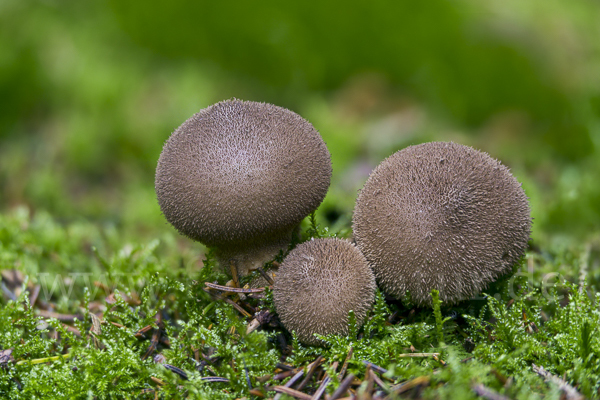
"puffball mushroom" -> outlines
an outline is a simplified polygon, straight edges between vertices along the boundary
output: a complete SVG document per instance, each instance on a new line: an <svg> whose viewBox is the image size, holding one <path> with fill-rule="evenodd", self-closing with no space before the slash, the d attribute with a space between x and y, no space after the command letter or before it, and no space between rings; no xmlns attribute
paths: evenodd
<svg viewBox="0 0 600 400"><path fill-rule="evenodd" d="M361 252L349 241L334 238L315 239L301 244L291 251L280 266L274 285L273 293L274 305L282 323L288 331L295 331L299 340L303 343L311 345L321 345L323 343L314 336L315 333L323 335L331 334L348 335L348 317L350 309L354 311L357 325L361 326L374 301L376 285L374 275Z"/></svg>
<svg viewBox="0 0 600 400"><path fill-rule="evenodd" d="M182 234L215 249L222 268L227 270L233 262L242 277L272 258L282 249L287 249L295 227L323 201L329 186L332 169L328 150L320 135L310 123L292 111L270 104L232 99L220 102L202 110L183 123L167 140L161 153L156 171L155 187L161 211L169 222Z"/></svg>
<svg viewBox="0 0 600 400"><path fill-rule="evenodd" d="M485 153L463 145L441 142L433 142L408 147L387 158L372 172L357 199L353 219L354 236L358 247L364 254L374 271L378 284L383 291L396 298L406 298L407 292L416 305L431 305L431 290L439 290L441 300L450 304L473 297L499 277L511 271L513 266L524 254L530 234L531 220L528 200L520 184L505 166Z"/></svg>

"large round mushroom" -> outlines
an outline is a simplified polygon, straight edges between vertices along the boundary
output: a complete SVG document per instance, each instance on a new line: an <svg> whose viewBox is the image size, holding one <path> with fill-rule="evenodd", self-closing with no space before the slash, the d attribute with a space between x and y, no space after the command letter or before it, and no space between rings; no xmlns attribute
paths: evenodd
<svg viewBox="0 0 600 400"><path fill-rule="evenodd" d="M374 300L376 286L374 275L361 252L349 241L334 238L315 239L301 244L291 251L279 268L273 291L274 304L281 321L288 331L295 331L300 342L311 345L320 345L323 343L313 335L316 334L326 335L331 334L348 335L348 316L351 309L355 313L357 325L362 325Z"/></svg>
<svg viewBox="0 0 600 400"><path fill-rule="evenodd" d="M310 123L292 111L274 105L233 99L220 102L200 111L182 124L166 141L156 169L155 187L160 207L167 220L183 235L215 248L222 267L227 270L230 264L234 263L240 275L244 275L275 256L282 249L287 249L294 229L302 219L318 207L328 191L332 169L328 150L320 135Z"/></svg>
<svg viewBox="0 0 600 400"><path fill-rule="evenodd" d="M520 184L505 166L485 153L463 145L441 142L431 142L405 148L386 159L372 172L357 199L353 219L354 236L358 247L364 254L374 271L378 284L387 294L400 299L410 298L416 305L431 305L431 290L439 289L441 301L451 304L473 297L499 277L510 272L515 264L524 254L530 234L531 220L528 200Z"/></svg>

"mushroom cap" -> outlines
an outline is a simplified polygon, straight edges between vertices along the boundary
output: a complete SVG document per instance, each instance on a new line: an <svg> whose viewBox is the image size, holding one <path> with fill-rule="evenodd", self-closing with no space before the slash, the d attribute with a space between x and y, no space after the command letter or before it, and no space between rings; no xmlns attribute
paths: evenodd
<svg viewBox="0 0 600 400"><path fill-rule="evenodd" d="M513 266L524 254L530 234L531 220L528 200L520 184L505 166L485 153L463 145L441 142L433 142L408 147L392 155L381 163L371 174L357 198L353 219L354 236L358 247L363 253L372 267L378 283L384 292L397 298L405 298L408 292L412 301L419 305L431 305L431 289L439 289L441 301L453 303L473 297L498 277L512 271Z"/></svg>
<svg viewBox="0 0 600 400"><path fill-rule="evenodd" d="M258 242L287 233L323 201L329 186L332 169L328 150L320 135L310 123L292 111L270 104L232 99L220 102L202 110L183 123L167 140L159 159L155 179L155 187L160 207L167 220L182 234L210 246L233 245L237 243Z"/></svg>
<svg viewBox="0 0 600 400"><path fill-rule="evenodd" d="M315 345L323 344L313 335L317 333L322 335L333 334L348 335L348 312L354 310L358 326L362 324L374 300L376 286L374 275L361 252L349 241L333 238L325 239L315 239L301 244L291 251L281 265L276 276L273 293L275 307L282 323L288 331L295 331L300 341L306 344Z"/></svg>

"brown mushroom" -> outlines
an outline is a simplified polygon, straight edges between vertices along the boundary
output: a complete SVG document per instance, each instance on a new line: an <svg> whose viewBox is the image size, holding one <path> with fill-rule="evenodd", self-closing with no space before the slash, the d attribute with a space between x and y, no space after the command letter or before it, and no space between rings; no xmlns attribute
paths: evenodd
<svg viewBox="0 0 600 400"><path fill-rule="evenodd" d="M324 198L330 184L331 168L330 155L321 137L311 124L294 112L269 104L232 99L221 102L202 110L183 123L166 142L158 162L155 181L155 187L160 207L167 220L182 234L215 249L220 263L226 270L232 262L241 276L271 259L282 249L287 249L294 229L304 217L317 208Z"/></svg>
<svg viewBox="0 0 600 400"><path fill-rule="evenodd" d="M334 238L315 239L301 244L291 251L279 268L273 291L274 304L281 321L288 331L294 331L302 343L313 345L323 344L314 334L326 335L331 334L348 335L348 317L350 310L354 311L358 326L362 325L374 300L376 286L373 274L366 260L359 250L349 241Z"/></svg>
<svg viewBox="0 0 600 400"><path fill-rule="evenodd" d="M353 219L353 226L356 243L369 262L383 291L397 298L406 298L408 294L416 305L431 305L431 289L439 289L441 301L452 303L471 298L500 276L509 273L525 252L530 233L531 221L528 200L520 184L505 166L485 153L463 145L441 142L432 142L405 148L386 159L372 172L357 199Z"/></svg>

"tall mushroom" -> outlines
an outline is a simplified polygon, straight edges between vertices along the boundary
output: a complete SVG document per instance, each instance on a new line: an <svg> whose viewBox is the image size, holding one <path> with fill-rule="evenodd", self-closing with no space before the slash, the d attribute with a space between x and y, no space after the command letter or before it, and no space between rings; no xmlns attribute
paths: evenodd
<svg viewBox="0 0 600 400"><path fill-rule="evenodd" d="M531 222L528 200L520 184L504 165L484 153L467 146L452 143L432 142L405 148L386 159L372 172L357 199L353 219L353 226L356 243L373 268L378 284L384 292L398 298L405 298L409 292L411 300L419 305L429 305L431 289L439 289L441 301L452 303L471 298L500 276L510 272L512 267L524 254L530 234Z"/></svg>
<svg viewBox="0 0 600 400"><path fill-rule="evenodd" d="M182 124L165 143L156 168L155 187L161 210L168 221L182 234L216 249L216 254L222 267L227 270L231 264L235 264L238 273L243 276L272 258L282 249L286 249L291 239L294 228L321 203L329 187L331 174L330 155L320 135L309 122L293 112L275 105L233 99L220 102L200 111Z"/></svg>
<svg viewBox="0 0 600 400"><path fill-rule="evenodd" d="M319 345L323 343L313 335L316 333L323 335L331 334L348 335L348 317L350 309L354 311L358 326L362 325L374 300L376 286L374 276L365 258L355 246L348 241L335 238L326 239L315 239L301 244L291 251L280 267L275 281L273 295L275 308L284 326L290 331L295 331L301 342L312 345Z"/></svg>

